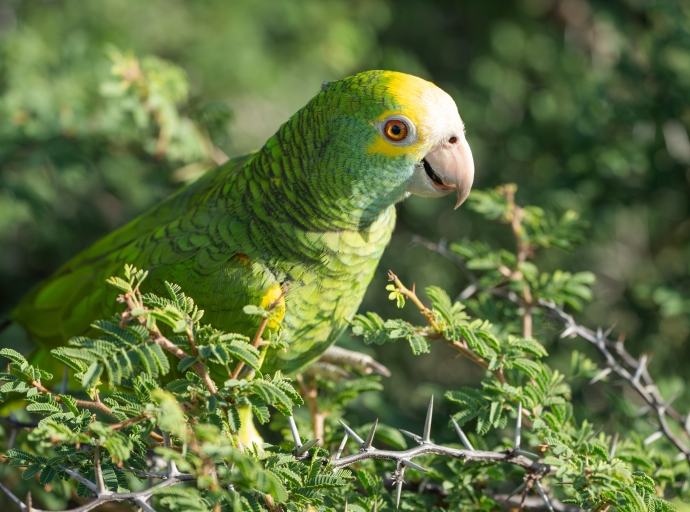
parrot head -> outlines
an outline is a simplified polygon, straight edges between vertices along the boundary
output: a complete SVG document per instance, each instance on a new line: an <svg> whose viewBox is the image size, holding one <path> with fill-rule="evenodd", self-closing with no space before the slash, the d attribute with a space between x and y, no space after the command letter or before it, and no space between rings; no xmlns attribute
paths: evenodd
<svg viewBox="0 0 690 512"><path fill-rule="evenodd" d="M402 200L410 194L426 197L439 197L456 193L456 208L468 197L473 182L474 166L471 150L466 140L464 126L454 100L444 91L432 83L414 76L390 71L368 71L338 81L324 83L322 90L307 106L321 116L322 133L312 140L324 140L322 159L336 165L327 165L319 174L328 173L326 181L334 183L346 182L350 186L348 197L364 199L380 207Z"/></svg>

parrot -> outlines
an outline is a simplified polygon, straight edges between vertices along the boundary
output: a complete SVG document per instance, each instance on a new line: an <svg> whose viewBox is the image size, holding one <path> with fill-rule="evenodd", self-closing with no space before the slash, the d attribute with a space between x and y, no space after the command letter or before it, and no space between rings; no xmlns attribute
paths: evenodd
<svg viewBox="0 0 690 512"><path fill-rule="evenodd" d="M285 332L288 350L268 349L261 371L294 374L314 362L341 335L358 308L395 227L396 204L411 194L432 198L457 194L456 208L467 198L474 179L474 161L457 107L451 96L429 81L400 72L373 70L323 84L320 91L272 135L260 150L234 158L207 173L64 263L51 277L34 287L20 302L11 316L43 350L65 345L72 336L89 334L93 321L117 314L116 290L105 286L106 279L122 272L125 263L148 271L147 285L152 293L165 294L165 282L176 283L204 312L204 321L223 331L253 336L261 319L243 312L244 305L277 306L271 327Z"/></svg>

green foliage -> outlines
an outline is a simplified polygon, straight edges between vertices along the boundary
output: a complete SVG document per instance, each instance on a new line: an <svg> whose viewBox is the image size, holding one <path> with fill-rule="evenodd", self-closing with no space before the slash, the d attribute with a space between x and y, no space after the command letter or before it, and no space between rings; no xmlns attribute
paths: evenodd
<svg viewBox="0 0 690 512"><path fill-rule="evenodd" d="M579 423L573 411L571 382L578 377L592 378L600 372L593 360L573 350L570 383L561 371L553 369L546 361L548 354L543 344L531 334L543 317L540 306L545 301L579 310L592 296L590 287L595 278L588 272L570 273L557 270L550 273L541 272L532 260L538 248L574 249L572 244L583 241L582 224L572 212L557 218L539 208L518 206L515 202L516 187L510 185L486 192L472 192L471 207L488 219L508 225L515 239L515 252L493 248L481 241L451 243L449 256L471 272L474 280L467 301L453 300L443 289L432 286L424 290L432 303L429 308L420 304L415 292L405 287L395 275L390 274L389 299L401 306L414 303L427 320L427 325L415 325L403 320L385 320L373 311L354 318L352 331L366 342L379 344L419 336L432 351L434 343L446 343L486 370L480 384L445 392L445 398L456 408L452 418L462 427L471 427L477 435L475 442L500 438L499 432L510 430L520 409L531 424L528 439L544 462L557 467L556 480L562 484L562 499L586 509L600 510L609 506L619 510L672 510L672 505L663 499L664 493L686 495L680 482L690 474L686 461L679 472L669 471L674 463L651 460L643 443L629 439L619 445L618 456L610 460L609 447L612 437L597 433L586 419ZM460 467L454 462L441 465L436 458L432 463L442 484L451 493L444 501L473 510L494 510L497 504L477 491L482 485L511 478L510 471L495 467ZM663 485L648 474L666 475ZM481 319L488 311L494 322Z"/></svg>

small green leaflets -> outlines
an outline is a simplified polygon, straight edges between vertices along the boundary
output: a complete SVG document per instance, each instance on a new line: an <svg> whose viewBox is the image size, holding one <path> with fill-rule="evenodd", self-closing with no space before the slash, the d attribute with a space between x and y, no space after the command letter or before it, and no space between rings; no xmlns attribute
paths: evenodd
<svg viewBox="0 0 690 512"><path fill-rule="evenodd" d="M247 305L243 307L243 312L248 315L255 316L259 316L263 318L268 317L269 313L266 309L259 306L253 305Z"/></svg>
<svg viewBox="0 0 690 512"><path fill-rule="evenodd" d="M88 368L86 372L82 375L81 384L85 389L91 389L96 386L101 375L103 371L103 366L97 362L93 362Z"/></svg>
<svg viewBox="0 0 690 512"><path fill-rule="evenodd" d="M197 358L195 357L186 357L188 358L181 359L177 365L177 369L181 372L184 372L190 368L193 364L197 362Z"/></svg>
<svg viewBox="0 0 690 512"><path fill-rule="evenodd" d="M23 367L27 362L25 358L21 354L15 350L8 348L4 348L0 350L0 356L3 356L19 367Z"/></svg>
<svg viewBox="0 0 690 512"><path fill-rule="evenodd" d="M411 348L414 355L418 355L430 352L430 347L429 343L425 337L420 335L416 335L409 336L408 339Z"/></svg>
<svg viewBox="0 0 690 512"><path fill-rule="evenodd" d="M156 388L152 393L153 398L158 402L159 408L157 412L158 418L158 423L162 431L169 432L182 440L187 439L188 433L186 427L185 415L173 394Z"/></svg>
<svg viewBox="0 0 690 512"><path fill-rule="evenodd" d="M386 290L390 291L388 296L389 300L395 300L398 308L403 308L405 304L405 295L401 292L398 289L394 284L390 284L386 286Z"/></svg>

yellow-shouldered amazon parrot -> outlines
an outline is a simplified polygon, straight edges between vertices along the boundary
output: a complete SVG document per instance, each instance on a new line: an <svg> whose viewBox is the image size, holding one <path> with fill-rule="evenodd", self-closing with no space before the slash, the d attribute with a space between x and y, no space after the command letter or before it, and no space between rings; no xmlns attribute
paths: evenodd
<svg viewBox="0 0 690 512"><path fill-rule="evenodd" d="M434 198L456 192L458 205L469 195L475 166L453 98L432 83L410 75L387 71L369 71L323 85L322 90L279 129L258 152L235 158L182 189L65 263L54 275L33 289L21 302L12 315L41 347L52 348L66 344L71 336L87 334L94 319L109 318L117 311L116 291L104 285L107 277L120 274L125 263L150 271L147 285L153 293L165 294L164 281L175 283L205 311L204 320L217 328L252 336L260 319L242 313L245 304L267 305L281 297L281 283L291 282L281 307L285 311L281 326L290 342L288 351L269 351L262 370L294 372L316 360L339 336L356 311L395 226L395 204L411 194Z"/></svg>

